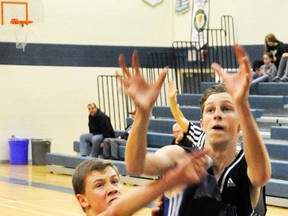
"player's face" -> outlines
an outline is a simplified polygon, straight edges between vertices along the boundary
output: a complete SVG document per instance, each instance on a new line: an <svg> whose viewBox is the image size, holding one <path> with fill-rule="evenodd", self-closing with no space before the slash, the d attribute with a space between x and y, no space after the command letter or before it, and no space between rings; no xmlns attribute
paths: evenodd
<svg viewBox="0 0 288 216"><path fill-rule="evenodd" d="M203 117L200 121L202 127L206 134L206 138L209 144L215 147L222 148L228 144L232 142L237 142L239 129L239 122L234 105L232 97L227 93L220 93L214 94L209 96L205 102L204 106Z"/></svg>
<svg viewBox="0 0 288 216"><path fill-rule="evenodd" d="M81 205L89 211L91 211L96 215L102 212L116 200L122 196L122 187L120 183L119 178L116 172L112 167L108 166L102 171L97 170L93 171L86 177L85 182L85 195L82 195L83 201ZM84 207L83 205L84 202Z"/></svg>

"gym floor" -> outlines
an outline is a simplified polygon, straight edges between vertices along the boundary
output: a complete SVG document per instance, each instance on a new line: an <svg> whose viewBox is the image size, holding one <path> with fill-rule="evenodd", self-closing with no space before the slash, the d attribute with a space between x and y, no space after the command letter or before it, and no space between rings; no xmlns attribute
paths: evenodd
<svg viewBox="0 0 288 216"><path fill-rule="evenodd" d="M20 165L0 164L0 210L1 216L4 212L6 216L14 216L18 215L25 216L61 216L65 215L74 216L80 216L85 215L74 196L71 181L71 175L54 174L49 172L46 166L38 165ZM281 216L288 215L288 209L271 206L269 206L267 216ZM139 216L150 215L151 208L144 208L133 215ZM128 191L135 186L124 185L124 191Z"/></svg>

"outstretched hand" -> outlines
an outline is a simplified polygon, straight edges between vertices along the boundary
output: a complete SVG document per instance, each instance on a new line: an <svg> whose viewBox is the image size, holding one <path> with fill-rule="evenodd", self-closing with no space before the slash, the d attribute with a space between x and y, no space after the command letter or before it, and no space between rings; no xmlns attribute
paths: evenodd
<svg viewBox="0 0 288 216"><path fill-rule="evenodd" d="M224 72L223 68L219 65L215 63L212 64L212 69L214 69L217 74L221 77L227 91L233 98L235 102L236 103L240 103L247 100L248 99L250 84L252 79L251 68L250 62L247 54L243 48L237 44L234 47L239 66L239 70L238 73L233 73L229 74Z"/></svg>
<svg viewBox="0 0 288 216"><path fill-rule="evenodd" d="M176 87L175 82L174 80L171 80L168 85L168 98L171 99L175 99L176 95L177 95L177 91Z"/></svg>
<svg viewBox="0 0 288 216"><path fill-rule="evenodd" d="M165 173L165 175L172 175L168 177L170 177L174 178L177 183L177 180L179 184L198 184L201 180L203 177L207 175L206 168L206 164L208 163L206 155L207 151L203 150L198 150L200 151L195 151L190 153L186 155L183 161L179 163L177 168L170 170Z"/></svg>
<svg viewBox="0 0 288 216"><path fill-rule="evenodd" d="M116 76L117 76L119 81L123 84L123 92L131 98L134 102L137 108L137 112L150 112L154 103L157 99L168 70L168 68L164 68L157 80L153 83L148 83L140 73L139 65L138 56L136 51L134 51L132 57L132 66L134 70L134 75L130 72L125 63L124 55L119 55L119 64L121 68L123 73L123 77L120 76L118 72L116 72Z"/></svg>

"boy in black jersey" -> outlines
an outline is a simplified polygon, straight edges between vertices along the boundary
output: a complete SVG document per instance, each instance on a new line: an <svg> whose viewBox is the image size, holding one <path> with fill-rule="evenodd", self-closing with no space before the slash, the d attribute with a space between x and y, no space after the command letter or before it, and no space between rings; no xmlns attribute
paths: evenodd
<svg viewBox="0 0 288 216"><path fill-rule="evenodd" d="M209 150L208 154L213 160L213 165L210 171L214 176L219 185L222 199L224 203L233 207L238 215L245 216L251 215L256 207L260 196L261 187L267 183L271 175L271 167L267 151L258 131L256 124L250 110L248 99L249 89L252 77L251 76L249 59L246 53L239 45L235 45L235 51L239 65L239 69L238 73L232 74L226 74L218 64L212 64L212 67L221 78L225 87L214 87L204 95L201 102L202 116L199 122L204 133L190 126L188 128L192 130L191 134L198 133L198 141L195 139L196 145L199 140L203 143L198 146ZM171 145L163 147L153 154L146 154L147 142L146 137L151 109L159 94L161 87L169 68L165 68L155 83L148 84L140 74L137 54L133 52L132 65L136 74L132 76L125 65L123 56L120 56L119 62L124 74L125 78L118 78L124 84L124 92L130 96L138 108L133 127L127 143L126 154L126 167L128 171L132 173L152 175L163 175L168 170L176 166L186 153L184 149L176 145ZM183 185L178 191L173 191L172 197L177 200L173 203L174 208L169 211L168 215L178 215L179 209L182 214L179 204L186 196L184 190L187 185ZM237 146L240 130L242 130L243 144L243 151L237 152Z"/></svg>

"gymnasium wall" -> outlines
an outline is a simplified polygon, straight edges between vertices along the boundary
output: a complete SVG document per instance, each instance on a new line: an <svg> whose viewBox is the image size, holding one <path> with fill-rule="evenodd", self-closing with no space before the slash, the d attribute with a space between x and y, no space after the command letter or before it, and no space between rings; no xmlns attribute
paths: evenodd
<svg viewBox="0 0 288 216"><path fill-rule="evenodd" d="M140 0L112 0L108 1L86 0L77 1L73 0L43 0L45 19L43 23L32 25L30 31L25 52L15 48L15 32L13 28L0 25L0 90L1 94L0 107L0 162L7 162L9 158L9 150L8 139L13 135L24 138L52 138L51 151L64 153L73 154L72 142L79 138L80 133L88 131L87 124L87 110L86 106L89 102L96 101L97 93L96 79L99 74L113 74L117 67L117 60L119 53L124 53L128 60L134 48L138 50L142 64L145 64L147 51L162 50L170 49L172 42L176 40L190 40L191 32L191 10L183 14L175 14L175 0L171 1L165 0L159 5L152 7ZM220 28L220 19L222 15L230 15L234 17L238 42L246 46L252 58L261 57L264 37L267 33L273 32L286 43L287 30L280 25L288 21L288 14L284 11L288 5L285 1L277 0L273 1L273 6L269 0L256 0L252 2L247 0L210 0L210 28ZM271 17L275 13L279 15ZM28 156L31 160L31 152Z"/></svg>

